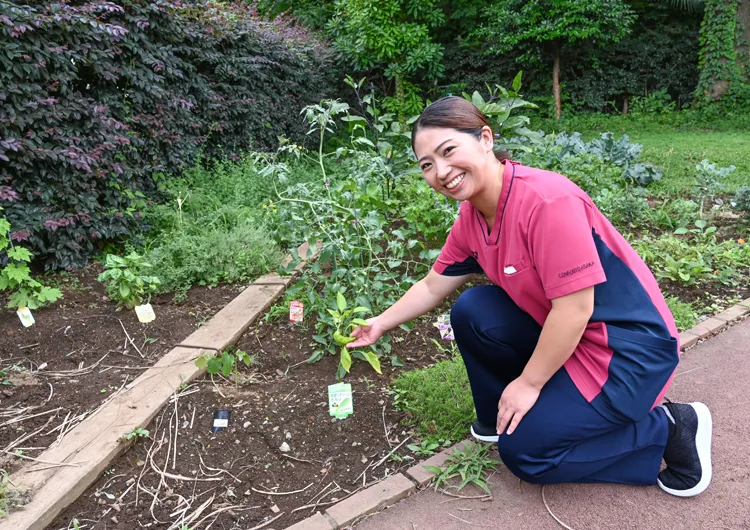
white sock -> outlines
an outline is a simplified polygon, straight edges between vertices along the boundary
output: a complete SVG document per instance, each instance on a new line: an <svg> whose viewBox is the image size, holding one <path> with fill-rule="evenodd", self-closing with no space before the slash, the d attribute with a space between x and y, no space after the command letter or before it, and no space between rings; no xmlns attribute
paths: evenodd
<svg viewBox="0 0 750 530"><path fill-rule="evenodd" d="M666 415L671 422L672 424L676 424L676 422L674 418L669 410L666 406L662 405L661 406L665 412Z"/></svg>

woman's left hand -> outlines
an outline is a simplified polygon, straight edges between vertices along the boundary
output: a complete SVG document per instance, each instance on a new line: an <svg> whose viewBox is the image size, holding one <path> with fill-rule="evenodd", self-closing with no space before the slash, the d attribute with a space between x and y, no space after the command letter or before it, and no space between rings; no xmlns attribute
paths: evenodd
<svg viewBox="0 0 750 530"><path fill-rule="evenodd" d="M499 435L506 431L506 426L508 435L512 434L521 420L529 410L533 407L539 396L541 389L526 381L523 376L516 379L509 384L504 391L498 404L497 431Z"/></svg>

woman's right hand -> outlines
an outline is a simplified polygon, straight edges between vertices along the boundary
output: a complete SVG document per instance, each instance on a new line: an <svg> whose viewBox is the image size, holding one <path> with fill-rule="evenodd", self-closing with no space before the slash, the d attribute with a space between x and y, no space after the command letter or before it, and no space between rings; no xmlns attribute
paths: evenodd
<svg viewBox="0 0 750 530"><path fill-rule="evenodd" d="M359 326L353 330L350 336L357 339L347 344L347 348L350 349L369 346L375 343L386 331L379 323L377 316L366 320L368 324Z"/></svg>

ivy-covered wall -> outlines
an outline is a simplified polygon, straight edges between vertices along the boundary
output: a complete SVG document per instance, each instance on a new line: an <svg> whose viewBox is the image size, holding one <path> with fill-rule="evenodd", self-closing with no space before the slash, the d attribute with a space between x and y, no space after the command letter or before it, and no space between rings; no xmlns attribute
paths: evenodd
<svg viewBox="0 0 750 530"><path fill-rule="evenodd" d="M716 100L727 94L731 87L736 87L740 85L742 80L737 59L736 43L739 0L705 0L705 13L701 27L699 40L701 49L699 62L700 76L696 90L697 98Z"/></svg>

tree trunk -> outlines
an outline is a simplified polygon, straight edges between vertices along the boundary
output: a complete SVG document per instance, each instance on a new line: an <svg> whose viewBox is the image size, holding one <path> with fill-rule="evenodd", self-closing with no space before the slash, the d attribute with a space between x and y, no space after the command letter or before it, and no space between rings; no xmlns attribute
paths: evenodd
<svg viewBox="0 0 750 530"><path fill-rule="evenodd" d="M553 65L553 92L555 104L555 112L557 121L561 118L561 100L559 79L560 65L560 46L558 41L552 41Z"/></svg>
<svg viewBox="0 0 750 530"><path fill-rule="evenodd" d="M629 96L625 94L624 98L622 114L624 115L628 115L629 109Z"/></svg>

